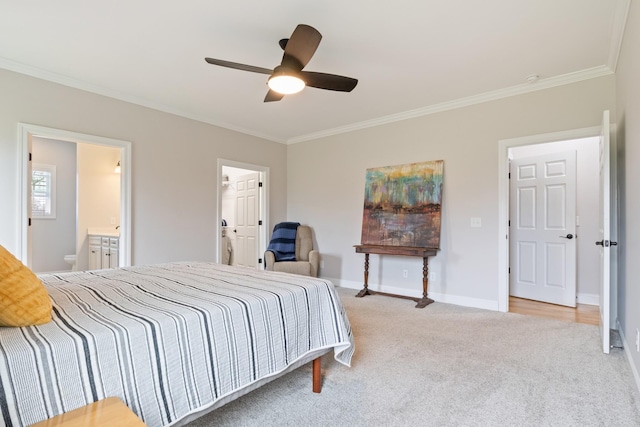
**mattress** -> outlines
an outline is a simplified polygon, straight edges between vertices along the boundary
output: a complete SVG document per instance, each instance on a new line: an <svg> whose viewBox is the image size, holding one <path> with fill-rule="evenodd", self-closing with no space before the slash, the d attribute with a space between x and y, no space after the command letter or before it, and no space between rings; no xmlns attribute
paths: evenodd
<svg viewBox="0 0 640 427"><path fill-rule="evenodd" d="M0 422L7 426L25 426L110 396L120 397L148 426L170 426L240 394L331 348L337 361L349 366L355 347L348 319L333 285L327 280L218 264L183 262L107 270L40 275L53 301L53 320L49 324L19 328L0 328Z"/></svg>

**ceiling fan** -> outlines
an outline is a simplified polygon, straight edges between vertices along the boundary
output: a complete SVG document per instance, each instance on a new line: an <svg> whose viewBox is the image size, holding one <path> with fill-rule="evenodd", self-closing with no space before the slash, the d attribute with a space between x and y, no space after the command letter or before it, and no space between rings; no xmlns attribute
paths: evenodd
<svg viewBox="0 0 640 427"><path fill-rule="evenodd" d="M354 89L359 80L353 78L337 75L303 70L315 52L321 40L322 36L316 29L308 25L301 24L296 27L289 39L281 39L279 43L284 52L281 64L274 69L270 69L205 57L206 62L215 65L252 72L270 75L268 82L269 90L263 102L280 101L285 95L299 92L306 86L329 90L348 92Z"/></svg>

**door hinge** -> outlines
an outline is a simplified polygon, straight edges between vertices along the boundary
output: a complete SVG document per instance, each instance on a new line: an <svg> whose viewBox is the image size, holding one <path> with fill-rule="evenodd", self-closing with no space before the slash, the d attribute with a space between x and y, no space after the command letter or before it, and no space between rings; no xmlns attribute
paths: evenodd
<svg viewBox="0 0 640 427"><path fill-rule="evenodd" d="M263 183L261 182L259 182L258 185L258 187L263 187Z"/></svg>
<svg viewBox="0 0 640 427"><path fill-rule="evenodd" d="M511 177L511 173L509 171L508 175L508 179L512 178Z"/></svg>
<svg viewBox="0 0 640 427"><path fill-rule="evenodd" d="M32 153L29 153L29 156L28 161L32 161Z"/></svg>
<svg viewBox="0 0 640 427"><path fill-rule="evenodd" d="M510 274L510 266L508 269L508 274Z"/></svg>
<svg viewBox="0 0 640 427"><path fill-rule="evenodd" d="M31 218L28 218L28 226L31 226Z"/></svg>
<svg viewBox="0 0 640 427"><path fill-rule="evenodd" d="M261 220L259 220L258 223L259 226L263 225L263 221Z"/></svg>
<svg viewBox="0 0 640 427"><path fill-rule="evenodd" d="M510 227L510 219L508 222L508 226Z"/></svg>

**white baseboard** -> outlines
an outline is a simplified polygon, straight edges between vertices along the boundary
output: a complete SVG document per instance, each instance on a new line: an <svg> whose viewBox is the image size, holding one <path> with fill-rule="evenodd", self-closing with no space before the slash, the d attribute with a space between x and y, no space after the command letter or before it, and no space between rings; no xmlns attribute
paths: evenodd
<svg viewBox="0 0 640 427"><path fill-rule="evenodd" d="M499 306L498 301L479 299L439 293L429 292L428 296L435 301L457 305L485 309L495 311L499 311ZM422 298L421 290L414 290L384 285L369 284L369 290L416 298ZM322 277L332 281L335 285L340 287L359 290L363 288L362 282L351 281L328 277ZM577 295L577 303L582 304L599 306L599 294L590 294L582 293Z"/></svg>
<svg viewBox="0 0 640 427"><path fill-rule="evenodd" d="M623 345L624 350L627 360L629 364L637 387L640 392L640 375L633 362L631 351L631 347L627 341L619 321L617 321L616 326L621 338Z"/></svg>
<svg viewBox="0 0 640 427"><path fill-rule="evenodd" d="M581 294L577 294L577 297L576 302L579 304L592 305L599 306L599 303L600 299L599 294L591 294L579 293Z"/></svg>
<svg viewBox="0 0 640 427"><path fill-rule="evenodd" d="M464 297L453 295L429 292L428 296L435 301L445 303L468 307L480 308L494 311L498 311L498 301L487 300ZM422 294L421 290L414 290L383 285L369 284L368 286L370 290L397 295L406 296L414 298L421 298ZM359 290L363 288L362 282L357 282L338 279L337 278L323 277L326 279L331 280L334 285L345 288Z"/></svg>

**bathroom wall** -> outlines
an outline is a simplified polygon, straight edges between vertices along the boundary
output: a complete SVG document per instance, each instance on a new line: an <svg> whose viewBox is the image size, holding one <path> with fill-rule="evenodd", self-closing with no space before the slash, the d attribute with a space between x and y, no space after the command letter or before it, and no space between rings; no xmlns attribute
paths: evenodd
<svg viewBox="0 0 640 427"><path fill-rule="evenodd" d="M78 181L78 222L77 245L78 251L77 266L80 271L88 269L88 245L87 228L114 228L120 224L120 174L115 173L115 168L120 158L120 149L89 144L79 143L77 147Z"/></svg>
<svg viewBox="0 0 640 427"><path fill-rule="evenodd" d="M32 162L56 166L56 218L32 218L32 236L31 241L32 255L31 268L37 273L70 270L71 266L64 261L64 256L75 254L76 248L76 143L36 137L32 138Z"/></svg>

